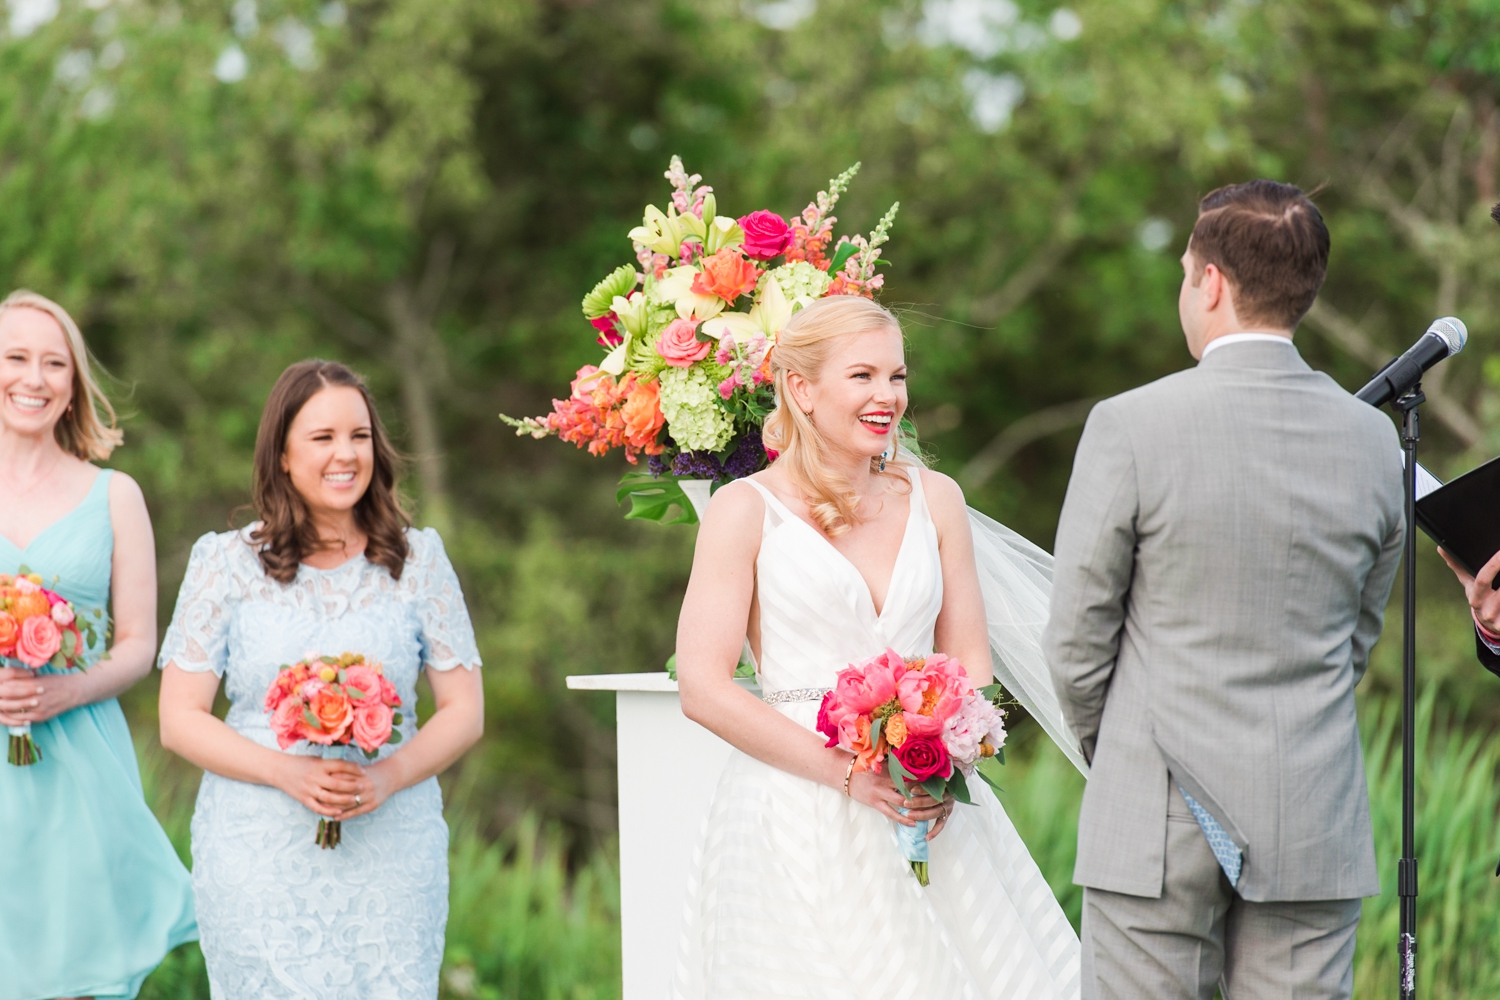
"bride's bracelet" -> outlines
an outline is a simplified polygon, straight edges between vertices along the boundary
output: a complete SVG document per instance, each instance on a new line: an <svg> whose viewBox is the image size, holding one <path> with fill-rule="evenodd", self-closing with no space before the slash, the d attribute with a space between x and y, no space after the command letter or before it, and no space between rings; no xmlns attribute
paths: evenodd
<svg viewBox="0 0 1500 1000"><path fill-rule="evenodd" d="M843 785L843 791L846 796L851 796L850 787L852 776L857 759L857 756L851 756L847 765Z"/></svg>

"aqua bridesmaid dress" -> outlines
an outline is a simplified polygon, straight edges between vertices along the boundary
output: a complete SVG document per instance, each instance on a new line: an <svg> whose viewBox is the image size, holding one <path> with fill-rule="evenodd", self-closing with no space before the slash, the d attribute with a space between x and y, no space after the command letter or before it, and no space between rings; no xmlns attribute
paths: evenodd
<svg viewBox="0 0 1500 1000"><path fill-rule="evenodd" d="M73 710L32 728L32 737L43 754L41 762L25 767L0 764L0 1000L48 1000L60 997L135 997L144 979L173 947L197 938L190 877L145 801L130 733L118 701L111 699ZM0 573L14 573L24 565L85 613L108 606L114 540L108 505L109 471L101 471L85 500L22 549L0 534Z"/></svg>

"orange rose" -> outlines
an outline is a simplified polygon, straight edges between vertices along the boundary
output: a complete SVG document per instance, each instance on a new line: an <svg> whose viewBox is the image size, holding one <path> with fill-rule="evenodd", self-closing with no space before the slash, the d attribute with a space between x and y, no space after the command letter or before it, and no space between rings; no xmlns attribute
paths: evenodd
<svg viewBox="0 0 1500 1000"><path fill-rule="evenodd" d="M891 716L887 721L883 731L886 739L892 747L899 748L905 741L907 737L907 728L904 713L898 713Z"/></svg>
<svg viewBox="0 0 1500 1000"><path fill-rule="evenodd" d="M694 277L691 289L695 294L716 295L730 302L755 288L760 273L753 263L745 259L738 248L726 247L703 261L703 270Z"/></svg>
<svg viewBox="0 0 1500 1000"><path fill-rule="evenodd" d="M0 611L0 656L13 656L20 630L16 619L9 613Z"/></svg>
<svg viewBox="0 0 1500 1000"><path fill-rule="evenodd" d="M18 622L22 622L28 618L38 616L50 616L50 603L45 595L39 591L32 591L31 593L17 594L11 602L10 613Z"/></svg>
<svg viewBox="0 0 1500 1000"><path fill-rule="evenodd" d="M331 744L342 739L353 719L353 710L349 699L342 691L331 686L327 686L318 691L314 696L309 706L313 714L317 719L323 731L314 742Z"/></svg>
<svg viewBox="0 0 1500 1000"><path fill-rule="evenodd" d="M659 404L659 382L654 380L644 383L636 382L620 411L624 425L627 443L643 448L653 444L664 423L664 417Z"/></svg>

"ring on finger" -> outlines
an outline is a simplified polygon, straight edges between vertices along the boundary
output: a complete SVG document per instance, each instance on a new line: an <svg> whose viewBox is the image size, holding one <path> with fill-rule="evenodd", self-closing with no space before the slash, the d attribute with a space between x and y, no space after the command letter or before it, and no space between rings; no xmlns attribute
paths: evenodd
<svg viewBox="0 0 1500 1000"><path fill-rule="evenodd" d="M362 799L360 795L356 793L354 800L356 807L362 806Z"/></svg>

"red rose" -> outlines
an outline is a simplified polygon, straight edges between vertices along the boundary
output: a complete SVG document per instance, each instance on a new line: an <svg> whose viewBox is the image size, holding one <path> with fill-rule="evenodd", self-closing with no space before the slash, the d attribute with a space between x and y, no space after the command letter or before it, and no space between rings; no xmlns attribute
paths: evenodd
<svg viewBox="0 0 1500 1000"><path fill-rule="evenodd" d="M793 234L787 222L776 213L766 210L759 210L737 220L745 234L743 248L747 257L765 262L784 253L792 242Z"/></svg>
<svg viewBox="0 0 1500 1000"><path fill-rule="evenodd" d="M933 777L947 778L952 775L952 767L949 754L939 738L932 736L910 736L901 746L892 751L915 782L921 782Z"/></svg>

